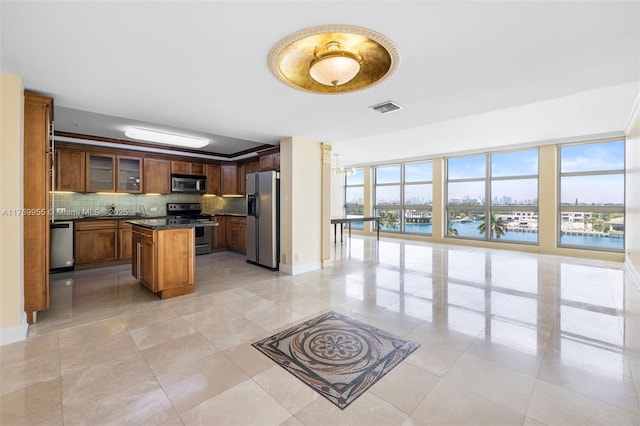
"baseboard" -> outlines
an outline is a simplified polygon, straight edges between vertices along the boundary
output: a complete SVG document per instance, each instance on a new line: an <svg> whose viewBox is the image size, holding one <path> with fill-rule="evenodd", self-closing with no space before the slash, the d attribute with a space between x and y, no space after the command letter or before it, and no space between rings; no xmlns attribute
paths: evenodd
<svg viewBox="0 0 640 426"><path fill-rule="evenodd" d="M322 262L313 262L302 265L297 265L293 266L280 263L279 271L291 275L295 275L322 269Z"/></svg>
<svg viewBox="0 0 640 426"><path fill-rule="evenodd" d="M0 329L0 346L6 345L12 343L19 341L25 340L27 335L29 325L27 321L27 317L25 312L22 312L21 324L12 327L8 327Z"/></svg>
<svg viewBox="0 0 640 426"><path fill-rule="evenodd" d="M638 290L640 291L640 274L629 259L629 257L626 257L625 262L625 266L627 271L628 271L632 281Z"/></svg>

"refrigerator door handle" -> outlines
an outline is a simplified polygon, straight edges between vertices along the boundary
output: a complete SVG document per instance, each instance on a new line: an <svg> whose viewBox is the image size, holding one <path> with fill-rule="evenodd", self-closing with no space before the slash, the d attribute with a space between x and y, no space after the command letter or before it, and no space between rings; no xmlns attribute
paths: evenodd
<svg viewBox="0 0 640 426"><path fill-rule="evenodd" d="M254 205L255 205L254 217L259 218L260 206L260 199L259 194L256 193L254 196L255 197L255 201Z"/></svg>

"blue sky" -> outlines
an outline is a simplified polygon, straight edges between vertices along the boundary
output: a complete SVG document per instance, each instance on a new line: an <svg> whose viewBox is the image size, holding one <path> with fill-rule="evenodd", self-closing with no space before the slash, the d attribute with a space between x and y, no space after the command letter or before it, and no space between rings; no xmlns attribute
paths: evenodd
<svg viewBox="0 0 640 426"><path fill-rule="evenodd" d="M606 170L624 170L624 140L610 142L560 147L560 160L562 173L596 172ZM607 203L622 204L624 200L624 176L622 172L616 175L561 177L561 202L573 204L577 198L580 203L596 204ZM538 148L491 154L491 174L492 178L507 177L538 176ZM492 197L500 197L508 196L515 200L534 200L538 198L538 190L537 179L514 179L512 180L494 180L492 186ZM482 155L448 158L447 167L449 179L464 179L485 178L487 155ZM448 187L448 198L478 197L486 199L483 182L450 183ZM405 178L407 182L431 180L433 171L431 161L421 163L410 163L405 166ZM395 183L400 181L401 165L379 167L375 170L378 183ZM378 197L384 199L394 198L394 194L399 194L399 186L378 189ZM363 183L363 172L359 169L359 173L348 178L350 183ZM432 189L430 185L424 195L426 199L432 198Z"/></svg>

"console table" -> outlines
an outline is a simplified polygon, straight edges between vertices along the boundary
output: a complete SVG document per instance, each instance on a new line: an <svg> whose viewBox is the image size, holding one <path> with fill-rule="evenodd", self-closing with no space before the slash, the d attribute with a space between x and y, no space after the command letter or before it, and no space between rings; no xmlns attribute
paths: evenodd
<svg viewBox="0 0 640 426"><path fill-rule="evenodd" d="M340 231L341 237L340 242L343 243L343 227L342 225L346 223L348 225L349 237L351 239L351 223L357 222L376 221L377 240L379 240L379 234L380 230L379 221L380 217L376 217L374 216L370 217L358 216L349 216L347 217L332 218L331 223L334 227L334 244L338 243L337 242L337 226L341 224Z"/></svg>

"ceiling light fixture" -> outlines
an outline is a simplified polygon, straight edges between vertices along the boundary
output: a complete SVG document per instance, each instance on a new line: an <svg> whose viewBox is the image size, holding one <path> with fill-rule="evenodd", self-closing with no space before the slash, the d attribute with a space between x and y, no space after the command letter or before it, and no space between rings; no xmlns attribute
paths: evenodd
<svg viewBox="0 0 640 426"><path fill-rule="evenodd" d="M326 46L326 50L322 51L317 48L314 51L314 58L310 64L310 74L313 79L324 85L333 87L344 84L353 79L359 73L363 59L360 55L346 50L341 50L341 46L339 42L335 41L330 41Z"/></svg>
<svg viewBox="0 0 640 426"><path fill-rule="evenodd" d="M354 167L349 168L341 167L339 164L339 159L338 161L339 154L335 153L337 154L334 154L336 167L332 168L332 169L335 174L340 174L348 176L356 173L356 171Z"/></svg>
<svg viewBox="0 0 640 426"><path fill-rule="evenodd" d="M170 133L138 128L130 128L125 131L125 136L133 139L159 143L194 148L201 148L209 144L211 140L187 136Z"/></svg>
<svg viewBox="0 0 640 426"><path fill-rule="evenodd" d="M279 41L271 50L268 57L268 63L271 71L275 77L285 84L296 89L308 92L322 94L336 94L360 90L379 83L394 73L399 64L400 56L397 48L388 38L374 31L360 27L341 25L329 25L309 28L297 32Z"/></svg>

